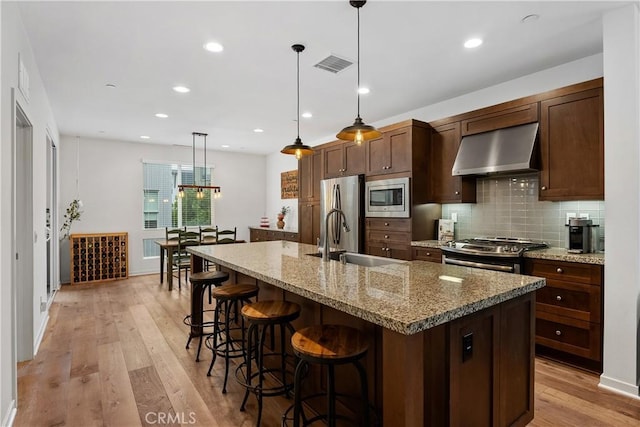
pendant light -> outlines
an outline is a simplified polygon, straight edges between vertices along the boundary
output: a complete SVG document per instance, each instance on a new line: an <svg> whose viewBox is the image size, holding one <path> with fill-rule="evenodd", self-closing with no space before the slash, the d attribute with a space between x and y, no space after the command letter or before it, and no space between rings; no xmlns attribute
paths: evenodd
<svg viewBox="0 0 640 427"><path fill-rule="evenodd" d="M296 52L297 56L297 137L294 143L286 146L281 151L281 153L286 154L295 155L297 159L299 159L304 156L313 154L313 149L303 143L299 136L300 132L300 82L299 59L299 55L306 47L298 43L291 46L292 50Z"/></svg>
<svg viewBox="0 0 640 427"><path fill-rule="evenodd" d="M221 190L220 186L213 186L208 183L206 177L206 166L207 162L206 158L207 152L207 147L206 138L208 134L197 132L192 132L192 148L193 170L193 184L182 184L178 186L178 195L180 198L184 198L185 194L184 190L187 188L196 189L196 199L205 199L204 189L210 189L212 192L212 197L216 199L221 197ZM204 157L203 168L205 176L204 181L197 185L196 174L196 137L202 137L204 141Z"/></svg>
<svg viewBox="0 0 640 427"><path fill-rule="evenodd" d="M338 139L348 141L353 141L360 145L367 140L378 138L383 134L374 127L365 124L360 116L360 23L359 14L360 8L366 4L366 0L358 0L360 1L351 0L350 5L357 9L357 14L357 90L357 116L353 124L341 130L336 136Z"/></svg>

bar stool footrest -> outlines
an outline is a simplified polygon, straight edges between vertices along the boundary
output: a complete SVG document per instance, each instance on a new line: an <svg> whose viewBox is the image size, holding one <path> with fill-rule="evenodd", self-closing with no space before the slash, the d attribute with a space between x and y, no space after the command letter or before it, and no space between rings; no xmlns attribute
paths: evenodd
<svg viewBox="0 0 640 427"><path fill-rule="evenodd" d="M294 404L291 404L284 412L282 416L282 427L293 426L293 416ZM302 416L303 420L300 425L303 426L308 426L321 420L326 420L327 414L318 414L308 419ZM326 400L327 396L326 393L315 393L301 398L300 402L302 406L307 401L315 399L322 400ZM341 414L335 414L336 419L342 420L354 426L359 426L363 423L359 421ZM375 409L370 403L369 408L370 419L373 423L370 427L378 427L380 424L375 412ZM335 397L351 400L359 404L360 400L360 396L349 395L341 393L336 393ZM326 424L318 424L322 426ZM301 411L303 414L304 410Z"/></svg>

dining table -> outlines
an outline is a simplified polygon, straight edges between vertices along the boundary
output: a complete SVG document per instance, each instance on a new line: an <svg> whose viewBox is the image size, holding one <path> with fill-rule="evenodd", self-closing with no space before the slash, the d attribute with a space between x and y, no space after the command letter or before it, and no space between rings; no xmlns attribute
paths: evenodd
<svg viewBox="0 0 640 427"><path fill-rule="evenodd" d="M166 279L169 291L172 291L173 287L173 268L171 267L173 264L173 257L174 253L178 248L178 239L168 239L164 238L155 240L155 243L160 246L160 283L163 284L164 278L165 255L166 253L167 265ZM201 242L200 240L199 245L214 245L218 244L215 237L211 236L212 237L205 237ZM245 243L245 240L236 240L232 243Z"/></svg>

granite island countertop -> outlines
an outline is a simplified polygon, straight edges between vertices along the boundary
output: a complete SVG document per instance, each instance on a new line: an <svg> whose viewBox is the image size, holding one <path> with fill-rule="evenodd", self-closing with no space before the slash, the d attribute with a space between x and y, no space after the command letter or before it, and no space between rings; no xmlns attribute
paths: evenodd
<svg viewBox="0 0 640 427"><path fill-rule="evenodd" d="M339 310L402 334L411 335L534 291L545 285L545 280L541 278L468 268L421 261L410 261L374 267L364 267L352 264L344 265L337 261L323 262L320 258L307 255L316 252L317 248L312 245L280 241L241 244L201 246L188 248L189 252L228 268L319 303Z"/></svg>

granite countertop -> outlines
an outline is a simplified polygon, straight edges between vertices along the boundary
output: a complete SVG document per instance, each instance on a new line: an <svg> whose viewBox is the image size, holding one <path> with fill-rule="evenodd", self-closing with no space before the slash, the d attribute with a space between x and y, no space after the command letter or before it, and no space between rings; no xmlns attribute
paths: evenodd
<svg viewBox="0 0 640 427"><path fill-rule="evenodd" d="M258 226L251 226L247 227L250 229L263 230L273 231L284 232L298 233L297 229L293 229L286 226L282 229L278 228L275 226L264 227Z"/></svg>
<svg viewBox="0 0 640 427"><path fill-rule="evenodd" d="M546 249L537 249L523 253L525 258L552 260L560 261L573 262L588 264L604 265L605 261L605 256L603 252L578 254L570 253L565 248L550 248ZM416 247L439 248L443 245L437 240L423 240L421 241L412 241L411 246Z"/></svg>
<svg viewBox="0 0 640 427"><path fill-rule="evenodd" d="M522 275L518 275L419 261L398 263L375 267L364 267L352 264L344 265L337 261L323 262L320 258L306 255L318 251L314 245L280 241L241 244L204 246L188 248L190 252L221 265L301 296L405 335L410 335L539 289L545 285L544 279Z"/></svg>

